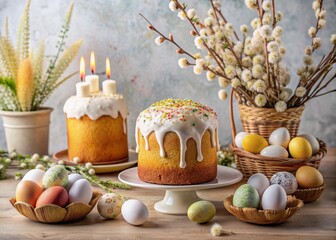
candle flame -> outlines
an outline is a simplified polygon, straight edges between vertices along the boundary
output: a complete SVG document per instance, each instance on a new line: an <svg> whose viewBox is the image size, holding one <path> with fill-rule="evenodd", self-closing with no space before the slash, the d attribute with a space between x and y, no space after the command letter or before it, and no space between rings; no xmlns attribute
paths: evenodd
<svg viewBox="0 0 336 240"><path fill-rule="evenodd" d="M95 57L94 53L92 50L90 57L90 62L91 72L93 75L96 69L95 58Z"/></svg>
<svg viewBox="0 0 336 240"><path fill-rule="evenodd" d="M83 81L85 76L85 62L83 57L81 57L80 60L80 77L81 81Z"/></svg>
<svg viewBox="0 0 336 240"><path fill-rule="evenodd" d="M111 74L111 70L109 58L106 58L106 73L107 79L110 79Z"/></svg>

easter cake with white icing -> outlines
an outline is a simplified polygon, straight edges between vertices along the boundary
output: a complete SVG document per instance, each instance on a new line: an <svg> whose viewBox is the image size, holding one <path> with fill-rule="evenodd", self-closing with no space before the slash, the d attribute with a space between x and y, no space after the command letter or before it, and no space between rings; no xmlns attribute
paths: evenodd
<svg viewBox="0 0 336 240"><path fill-rule="evenodd" d="M67 119L68 153L69 159L81 163L90 162L94 164L98 164L115 163L124 160L128 157L127 128L127 121L128 110L123 95L119 94L106 94L99 92L84 97L76 95L69 98L64 105L64 109Z"/></svg>
<svg viewBox="0 0 336 240"><path fill-rule="evenodd" d="M202 183L211 181L217 177L217 151L219 147L218 138L218 122L216 113L210 108L204 105L189 100L167 99L153 104L141 113L137 119L136 126L136 138L138 157L138 173L139 177L142 181L159 184L173 185L192 184Z"/></svg>

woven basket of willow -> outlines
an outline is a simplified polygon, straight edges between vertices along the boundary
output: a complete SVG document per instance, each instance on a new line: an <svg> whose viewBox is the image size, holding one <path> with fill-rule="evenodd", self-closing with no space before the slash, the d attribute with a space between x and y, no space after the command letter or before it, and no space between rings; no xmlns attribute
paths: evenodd
<svg viewBox="0 0 336 240"><path fill-rule="evenodd" d="M267 139L272 132L274 130L281 127L285 127L289 131L291 138L295 137L298 134L300 123L301 118L304 110L304 106L297 107L293 108L289 108L284 112L278 112L273 108L266 108L250 107L242 104L238 104L239 111L242 125L245 131L249 133L255 133L260 135Z"/></svg>
<svg viewBox="0 0 336 240"><path fill-rule="evenodd" d="M322 140L318 140L320 145L320 149L318 153L307 159L280 158L268 157L262 156L259 154L254 154L237 147L232 144L230 148L235 155L235 159L237 167L242 173L246 181L252 175L256 173L262 173L270 178L277 172L284 171L293 173L295 175L296 170L300 167L304 165L308 165L317 168L319 167L321 160L327 153L326 145Z"/></svg>
<svg viewBox="0 0 336 240"><path fill-rule="evenodd" d="M327 153L326 145L323 141L319 140L320 148L319 152L307 159L279 158L261 156L260 154L253 154L235 146L234 140L236 135L236 130L233 112L233 92L231 92L230 101L230 120L232 132L232 143L230 146L231 151L235 154L235 160L237 167L242 173L246 181L252 175L256 173L262 173L270 179L276 172L285 171L290 172L294 174L298 168L304 165L308 165L317 168L319 167L321 160ZM304 107L300 107L293 109L289 109L284 113L279 113L270 109L257 108L239 105L243 126L245 125L244 130L249 133L256 133L268 139L269 136L272 131L279 127L286 127L290 132L291 138L297 135L301 117ZM263 120L263 114L265 117Z"/></svg>

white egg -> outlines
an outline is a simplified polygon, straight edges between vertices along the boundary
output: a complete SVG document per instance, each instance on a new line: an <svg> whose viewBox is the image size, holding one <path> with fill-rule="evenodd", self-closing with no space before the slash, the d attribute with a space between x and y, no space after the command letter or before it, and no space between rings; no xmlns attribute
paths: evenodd
<svg viewBox="0 0 336 240"><path fill-rule="evenodd" d="M278 184L282 186L286 192L286 194L292 194L296 191L298 187L298 183L297 180L293 174L288 172L277 172L272 176L270 181L272 185L273 184Z"/></svg>
<svg viewBox="0 0 336 240"><path fill-rule="evenodd" d="M261 200L261 198L265 190L269 187L270 183L268 179L264 174L260 173L255 173L257 174L254 174L249 178L247 183L253 187L258 191Z"/></svg>
<svg viewBox="0 0 336 240"><path fill-rule="evenodd" d="M122 197L119 195L115 193L106 193L100 198L97 205L97 209L100 215L105 218L108 219L113 219L117 217L121 212L121 210L123 203L124 202Z"/></svg>
<svg viewBox="0 0 336 240"><path fill-rule="evenodd" d="M141 201L133 199L124 202L121 209L122 215L126 222L133 225L140 225L146 222L148 218L149 214L147 207Z"/></svg>
<svg viewBox="0 0 336 240"><path fill-rule="evenodd" d="M91 200L92 196L92 191L91 184L85 179L80 179L74 182L69 190L69 203L78 202L83 202L88 204Z"/></svg>
<svg viewBox="0 0 336 240"><path fill-rule="evenodd" d="M270 145L282 145L286 150L290 141L290 134L288 130L286 128L282 127L275 130L271 133L269 137L269 141Z"/></svg>
<svg viewBox="0 0 336 240"><path fill-rule="evenodd" d="M288 151L283 147L279 145L272 145L265 147L260 153L260 155L270 157L287 158L288 158Z"/></svg>
<svg viewBox="0 0 336 240"><path fill-rule="evenodd" d="M24 175L24 176L22 180L22 181L27 180L33 181L34 182L43 188L42 180L45 173L43 170L39 169L33 169L29 171Z"/></svg>
<svg viewBox="0 0 336 240"><path fill-rule="evenodd" d="M287 196L285 191L283 187L277 184L273 184L275 185L270 185L265 191L262 198L262 202L261 204L263 209L266 210L283 210L286 208L287 200Z"/></svg>
<svg viewBox="0 0 336 240"><path fill-rule="evenodd" d="M80 179L84 179L83 178L80 174L76 173L71 173L73 174L69 174L68 177L68 183L66 187L66 190L69 191L69 190L73 184L75 182Z"/></svg>
<svg viewBox="0 0 336 240"><path fill-rule="evenodd" d="M310 144L312 149L312 153L313 155L319 152L320 146L318 141L314 136L307 134L302 134L298 136L301 137L302 137L306 139Z"/></svg>
<svg viewBox="0 0 336 240"><path fill-rule="evenodd" d="M235 145L239 148L243 148L242 146L242 142L244 138L245 137L250 133L244 132L239 132L235 137Z"/></svg>

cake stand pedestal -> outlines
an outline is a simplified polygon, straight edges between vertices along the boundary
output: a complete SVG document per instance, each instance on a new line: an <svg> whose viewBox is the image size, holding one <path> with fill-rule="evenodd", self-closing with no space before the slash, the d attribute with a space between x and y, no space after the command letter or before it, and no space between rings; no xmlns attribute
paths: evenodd
<svg viewBox="0 0 336 240"><path fill-rule="evenodd" d="M157 212L168 214L186 214L188 209L191 204L202 199L197 195L196 191L198 190L215 188L232 185L242 180L243 176L241 172L235 169L223 166L218 165L217 178L210 182L200 184L188 185L163 185L147 183L140 180L137 173L138 171L137 167L125 170L118 175L119 180L122 182L135 187L150 189L165 190L165 195L163 199L155 203L154 208Z"/></svg>
<svg viewBox="0 0 336 240"><path fill-rule="evenodd" d="M202 200L197 194L196 191L182 191L166 190L164 198L160 201L156 202L154 206L154 209L159 212L169 214L185 214L187 211L190 205L197 201Z"/></svg>

